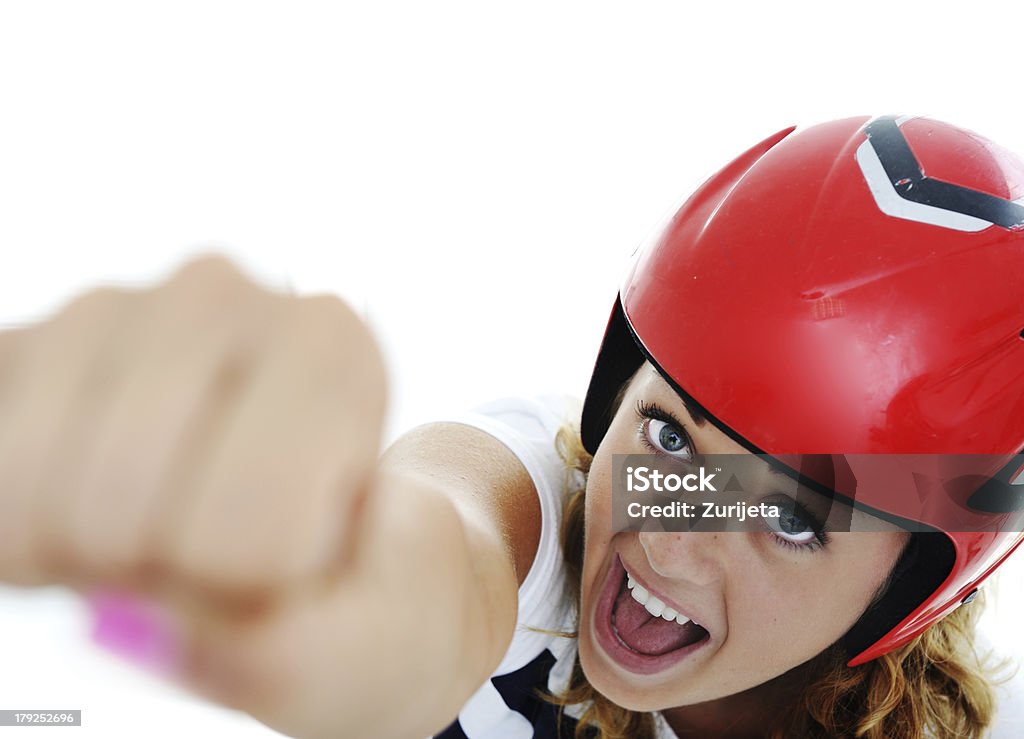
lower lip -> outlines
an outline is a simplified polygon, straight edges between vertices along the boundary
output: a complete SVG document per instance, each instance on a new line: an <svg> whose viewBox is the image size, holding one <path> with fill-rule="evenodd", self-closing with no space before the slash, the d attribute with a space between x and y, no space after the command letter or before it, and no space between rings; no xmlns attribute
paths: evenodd
<svg viewBox="0 0 1024 739"><path fill-rule="evenodd" d="M640 674L652 674L665 670L708 644L711 639L705 638L697 642L658 656L640 654L623 643L616 633L611 622L612 610L625 574L625 570L617 553L605 580L594 615L594 631L597 641L605 653L617 664L629 672Z"/></svg>

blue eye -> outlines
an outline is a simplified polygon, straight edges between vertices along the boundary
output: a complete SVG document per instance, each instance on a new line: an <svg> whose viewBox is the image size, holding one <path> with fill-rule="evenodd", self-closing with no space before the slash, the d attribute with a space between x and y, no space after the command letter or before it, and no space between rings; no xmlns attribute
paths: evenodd
<svg viewBox="0 0 1024 739"><path fill-rule="evenodd" d="M650 451L667 455L688 461L692 460L694 452L689 438L682 426L673 416L657 406L640 401L637 405L637 416L640 421L638 431L640 440Z"/></svg>
<svg viewBox="0 0 1024 739"><path fill-rule="evenodd" d="M684 434L674 426L664 421L651 418L648 422L648 434L663 451L675 455L681 452L689 453L688 443Z"/></svg>
<svg viewBox="0 0 1024 739"><path fill-rule="evenodd" d="M825 543L825 538L821 526L812 516L796 503L792 501L788 503L773 503L779 507L779 517L763 517L765 524L783 545L798 548L817 549Z"/></svg>
<svg viewBox="0 0 1024 739"><path fill-rule="evenodd" d="M639 433L642 444L655 453L669 454L673 457L690 462L693 458L693 447L681 424L667 411L654 404L639 400L637 404L637 417L640 421Z"/></svg>

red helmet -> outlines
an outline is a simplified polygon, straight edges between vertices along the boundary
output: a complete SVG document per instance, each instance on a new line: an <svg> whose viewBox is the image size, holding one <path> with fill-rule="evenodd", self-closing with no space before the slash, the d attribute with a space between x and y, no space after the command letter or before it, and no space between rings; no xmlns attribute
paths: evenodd
<svg viewBox="0 0 1024 739"><path fill-rule="evenodd" d="M897 565L887 592L843 638L854 666L899 647L972 597L981 582L1021 543L1024 494L1024 160L972 132L924 117L888 117L844 119L800 130L786 129L757 144L709 179L682 206L661 234L637 254L612 313L583 408L583 444L594 454L609 425L616 391L648 359L676 391L725 433L753 452L772 455L827 454L984 455L995 463L965 496L939 496L927 516L909 512L887 486L859 486L855 504L872 512L920 524Z"/></svg>

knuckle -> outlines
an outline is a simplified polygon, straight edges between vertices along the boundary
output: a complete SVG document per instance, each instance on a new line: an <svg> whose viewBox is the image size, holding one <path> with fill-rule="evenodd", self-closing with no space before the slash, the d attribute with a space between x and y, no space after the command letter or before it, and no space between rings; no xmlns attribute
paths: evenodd
<svg viewBox="0 0 1024 739"><path fill-rule="evenodd" d="M193 258L183 264L170 278L171 283L177 281L181 282L196 281L202 282L215 281L248 281L241 269L230 259L224 255L217 253L206 253Z"/></svg>
<svg viewBox="0 0 1024 739"><path fill-rule="evenodd" d="M330 335L355 330L363 324L348 304L337 296L326 294L317 294L295 298L292 313L292 319L310 329Z"/></svg>
<svg viewBox="0 0 1024 739"><path fill-rule="evenodd" d="M29 327L23 336L27 363L50 362L57 356L64 363L81 359L90 354L90 348L109 343L116 336L120 334L136 312L129 303L139 297L119 288L103 287L75 297L54 316L35 326Z"/></svg>
<svg viewBox="0 0 1024 739"><path fill-rule="evenodd" d="M86 292L71 299L57 314L50 324L55 325L73 324L78 325L99 321L104 322L116 314L118 309L126 303L131 295L126 289L109 286L104 286Z"/></svg>
<svg viewBox="0 0 1024 739"><path fill-rule="evenodd" d="M198 337L212 337L231 345L245 336L257 341L263 332L259 329L268 319L272 320L281 297L248 279L232 262L219 255L206 255L187 264L169 280L156 288L152 309L153 319L178 341L190 344Z"/></svg>
<svg viewBox="0 0 1024 739"><path fill-rule="evenodd" d="M384 364L380 350L371 331L346 302L336 296L323 294L298 298L290 312L287 329L300 340L315 347L320 356L343 362L346 367L363 370L362 374L378 377L382 375Z"/></svg>
<svg viewBox="0 0 1024 739"><path fill-rule="evenodd" d="M172 300L183 301L199 301L204 304L214 303L219 307L231 306L231 300L266 291L255 282L234 262L221 254L204 254L184 264L168 279L156 289L161 293L170 295Z"/></svg>

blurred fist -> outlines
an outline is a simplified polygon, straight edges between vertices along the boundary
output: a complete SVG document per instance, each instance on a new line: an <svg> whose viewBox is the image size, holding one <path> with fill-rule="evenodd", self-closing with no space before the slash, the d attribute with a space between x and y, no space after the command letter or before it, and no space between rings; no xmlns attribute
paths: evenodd
<svg viewBox="0 0 1024 739"><path fill-rule="evenodd" d="M341 300L328 296L296 297L268 291L251 282L223 257L204 257L189 263L165 283L148 290L100 289L83 294L46 322L0 333L0 580L17 584L63 583L84 589L95 583L147 590L174 588L229 601L251 599L301 586L341 568L377 459L385 401L384 371L378 350L364 325Z"/></svg>

